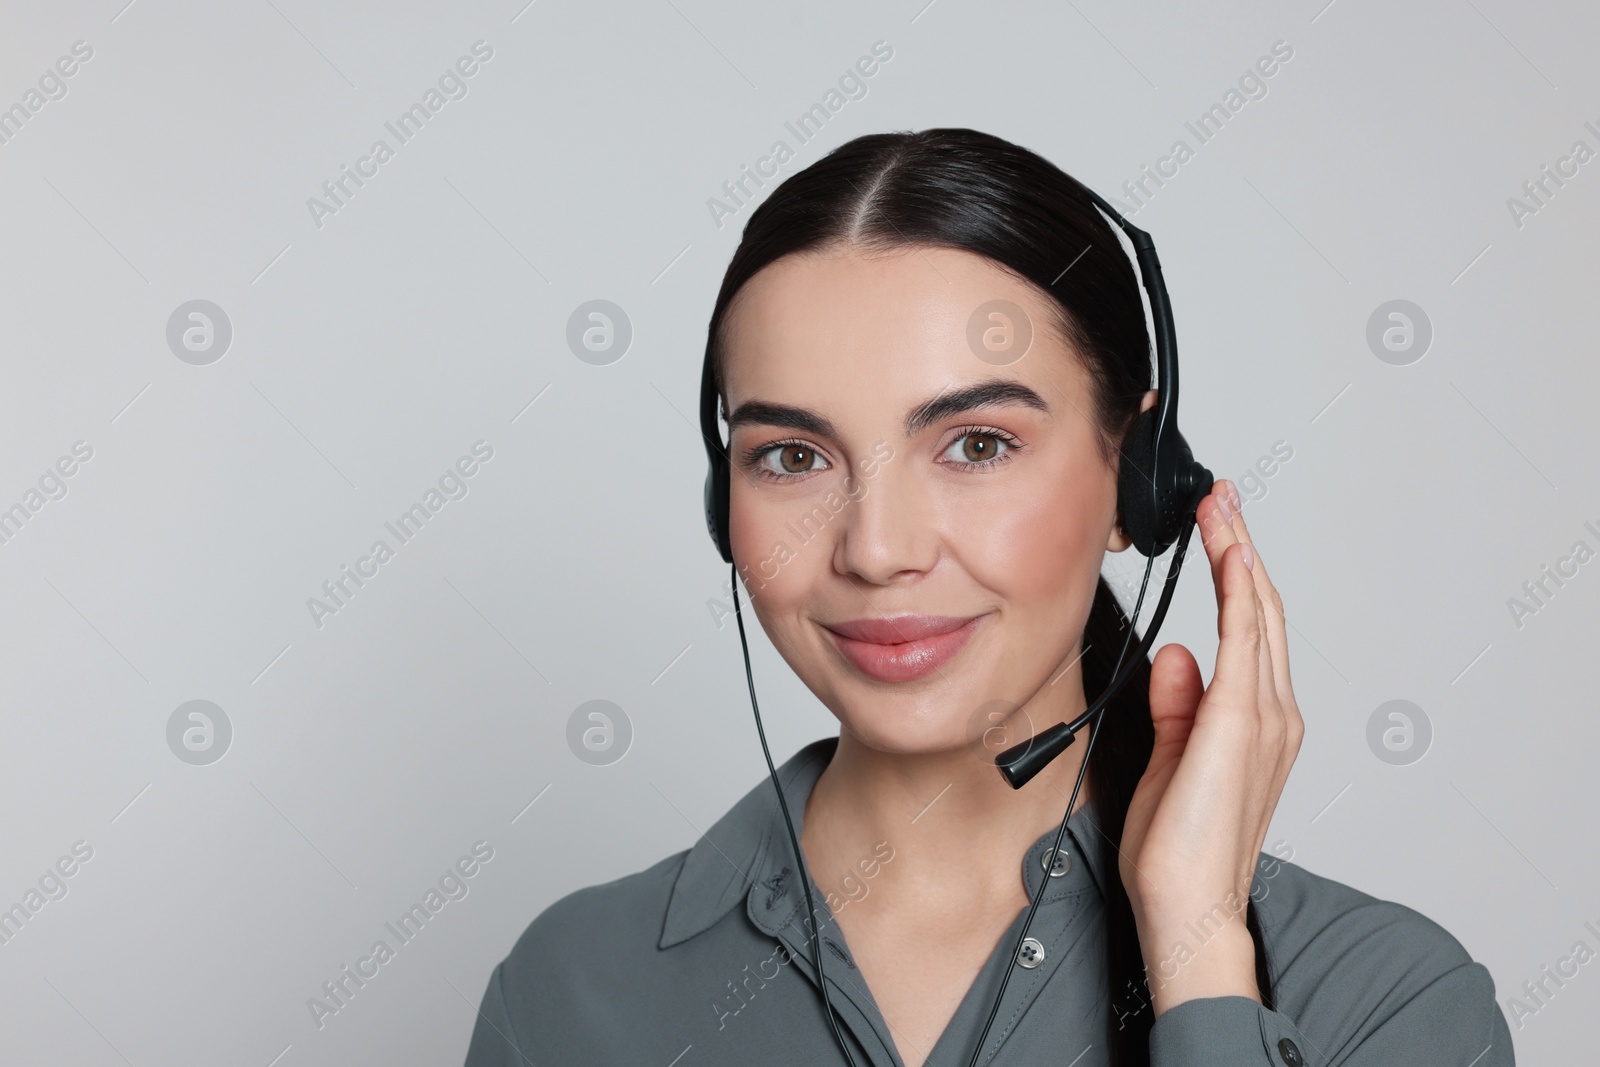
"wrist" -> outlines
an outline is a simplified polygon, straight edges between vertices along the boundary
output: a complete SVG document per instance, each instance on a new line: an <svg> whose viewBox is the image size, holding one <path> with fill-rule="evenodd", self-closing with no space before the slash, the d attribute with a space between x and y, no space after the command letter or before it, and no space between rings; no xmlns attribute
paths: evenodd
<svg viewBox="0 0 1600 1067"><path fill-rule="evenodd" d="M1199 919L1158 922L1141 920L1139 926L1141 948L1155 1018L1186 1000L1209 997L1238 996L1261 1002L1255 975L1255 944L1246 925L1243 906L1233 915L1225 905L1207 911L1195 911Z"/></svg>

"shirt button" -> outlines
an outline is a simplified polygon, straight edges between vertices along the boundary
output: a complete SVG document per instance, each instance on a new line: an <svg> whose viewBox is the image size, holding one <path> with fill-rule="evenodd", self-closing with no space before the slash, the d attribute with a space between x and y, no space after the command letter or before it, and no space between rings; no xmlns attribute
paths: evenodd
<svg viewBox="0 0 1600 1067"><path fill-rule="evenodd" d="M1054 857L1052 863L1052 852L1046 851L1041 857L1041 867L1046 870L1051 878L1058 878L1067 874L1071 865L1071 855L1064 850L1054 851Z"/></svg>
<svg viewBox="0 0 1600 1067"><path fill-rule="evenodd" d="M1295 1043L1290 1038L1283 1038L1278 1043L1278 1048L1281 1060L1288 1067L1304 1067L1305 1059Z"/></svg>
<svg viewBox="0 0 1600 1067"><path fill-rule="evenodd" d="M1033 969L1039 966L1045 960L1045 949L1040 941L1031 937L1025 938L1019 948L1017 961L1020 966L1026 969Z"/></svg>

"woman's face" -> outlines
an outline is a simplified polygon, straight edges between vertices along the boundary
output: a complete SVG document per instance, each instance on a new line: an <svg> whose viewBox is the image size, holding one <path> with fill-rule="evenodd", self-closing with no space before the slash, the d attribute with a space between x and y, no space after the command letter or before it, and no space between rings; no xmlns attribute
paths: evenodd
<svg viewBox="0 0 1600 1067"><path fill-rule="evenodd" d="M1049 299L984 257L960 250L923 248L884 256L842 251L784 256L747 282L726 320L724 376L731 426L731 545L753 608L782 657L850 732L870 747L884 752L931 752L969 746L1020 706L1034 725L1022 737L1083 707L1081 677L1074 665L1105 551L1128 547L1115 525L1116 476L1098 448L1089 375L1051 326ZM1032 326L1032 345L1019 360L969 344L969 322L981 306L997 299L1019 306Z"/></svg>

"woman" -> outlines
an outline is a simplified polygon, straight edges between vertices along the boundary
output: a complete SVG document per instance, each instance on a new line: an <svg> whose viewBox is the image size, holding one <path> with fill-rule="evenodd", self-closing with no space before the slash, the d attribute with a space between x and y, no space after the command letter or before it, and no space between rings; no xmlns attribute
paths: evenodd
<svg viewBox="0 0 1600 1067"><path fill-rule="evenodd" d="M785 661L841 722L839 735L806 746L777 773L812 882L804 886L774 790L761 781L691 848L624 879L574 892L540 914L490 980L466 1062L471 1067L519 1064L969 1064L1266 1065L1513 1064L1511 1041L1487 970L1425 915L1323 878L1260 849L1304 730L1291 688L1282 605L1243 520L1236 488L1218 481L1195 511L1218 600L1219 654L1210 686L1183 645L1167 645L1138 668L1105 713L1059 853L1050 848L1090 745L1074 744L1017 791L995 772L994 749L1078 716L1109 684L1129 623L1100 575L1105 553L1130 546L1117 509L1118 451L1138 414L1154 404L1146 325L1133 265L1079 183L1030 151L969 129L861 136L784 182L752 213L711 315L707 350L730 431L729 544L756 616ZM1030 340L1003 360L973 340L997 305ZM819 995L814 947L820 941L827 1003ZM1018 942L1035 890L1043 901Z"/></svg>

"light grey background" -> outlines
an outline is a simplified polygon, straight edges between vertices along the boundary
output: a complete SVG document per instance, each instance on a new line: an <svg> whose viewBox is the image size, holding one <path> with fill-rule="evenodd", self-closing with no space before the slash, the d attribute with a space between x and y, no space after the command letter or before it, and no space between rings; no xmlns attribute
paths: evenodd
<svg viewBox="0 0 1600 1067"><path fill-rule="evenodd" d="M1268 835L1309 869L1424 911L1492 970L1502 1003L1600 928L1595 822L1598 562L1589 562L1519 627L1506 602L1581 539L1600 548L1594 301L1600 162L1589 162L1519 227L1506 202L1581 139L1600 150L1593 6L1489 0L1184 4L570 2L429 4L109 2L6 6L0 40L0 109L18 103L78 40L94 53L0 148L1 508L19 502L78 440L94 452L0 549L2 908L18 903L79 840L94 852L0 949L0 1044L6 1064L308 1065L460 1062L488 973L535 914L572 889L629 874L685 847L764 775L732 626L715 622L727 575L701 525L703 454L692 418L710 304L748 208L717 227L706 202L782 138L796 151L787 175L862 132L965 124L1018 141L1115 197L1280 40L1294 56L1133 218L1156 237L1172 294L1184 366L1183 429L1216 474L1240 479L1280 440L1294 451L1245 510L1288 609L1305 743ZM320 1029L307 1005L480 840L494 857ZM494 456L320 628L306 603L366 549L480 440ZM306 205L396 119L481 39L494 56L319 227ZM1522 1063L1581 1053L1600 997L1600 964L1589 963L1513 1033ZM837 727L755 629L754 665L776 758ZM1435 337L1421 361L1395 367L1367 347L1368 316L1394 298L1424 308ZM624 759L594 766L568 748L568 716L597 698L622 707L634 733ZM1397 698L1423 708L1434 734L1424 759L1394 767L1368 748L1368 718ZM168 317L196 298L224 309L234 337L220 361L192 366L167 346ZM622 307L634 333L622 359L594 366L568 349L568 317L596 298ZM167 720L188 700L214 701L233 727L224 757L195 766L168 748ZM1216 645L1213 591L1202 566L1185 576L1162 639L1186 642L1209 672ZM881 39L894 54L809 144L785 130Z"/></svg>

